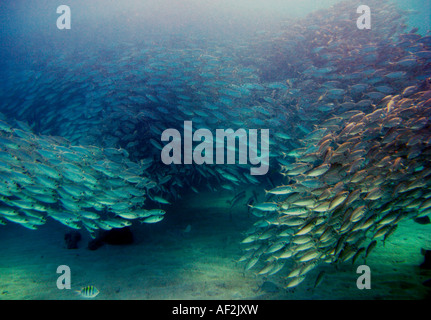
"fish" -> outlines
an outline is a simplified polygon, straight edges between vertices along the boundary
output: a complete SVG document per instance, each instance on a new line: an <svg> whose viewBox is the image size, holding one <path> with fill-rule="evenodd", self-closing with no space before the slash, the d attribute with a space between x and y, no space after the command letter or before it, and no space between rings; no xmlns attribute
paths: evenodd
<svg viewBox="0 0 431 320"><path fill-rule="evenodd" d="M153 199L156 202L163 204L172 204L169 201L159 196L154 196Z"/></svg>
<svg viewBox="0 0 431 320"><path fill-rule="evenodd" d="M0 210L0 215L10 218L6 219L33 230L35 225L43 224L50 217L74 229L80 229L83 224L86 228L95 229L102 225L104 229L119 228L130 225L129 221L113 219L108 215L115 213L130 220L141 218L135 211L139 212L144 204L143 194L151 187L147 184L140 187L135 184L139 181L128 178L142 173L140 164L133 164L127 160L128 153L121 149L106 149L95 147L71 146L69 142L58 137L40 136L24 130L31 130L21 123L21 129L17 130L10 125L11 131L3 130L9 135L3 139L3 145L12 146L6 140L17 142L15 152L21 154L19 158L2 158L15 166L21 162L22 169L9 173L7 179L9 180L7 188L0 192L4 195L2 203L9 205ZM116 161L108 160L105 155L116 156ZM54 211L54 207L63 210L62 215ZM13 190L20 185L21 191ZM149 214L157 213L162 214L158 210ZM28 143L26 139L31 139L32 143ZM152 218L153 224L157 220ZM103 184L98 183L103 180Z"/></svg>
<svg viewBox="0 0 431 320"><path fill-rule="evenodd" d="M293 236L320 236L316 247L309 242L299 245L293 240L290 245L285 246L282 253L266 253L280 259L286 251L286 259L292 259L294 264L309 263L321 264L324 260L345 262L351 259L354 264L363 253L365 260L381 239L385 242L395 232L398 222L406 216L419 216L411 210L428 210L431 206L428 198L422 198L423 193L418 191L427 187L413 168L423 173L423 165L414 163L409 172L405 171L405 162L419 157L421 153L413 148L420 143L423 133L416 133L427 123L420 114L400 113L407 106L420 103L420 99L403 102L402 109L396 104L392 107L398 118L388 127L388 131L367 132L365 123L358 131L346 116L346 123L339 129L341 133L329 139L325 138L319 147L338 144L339 156L330 158L331 165L325 166L316 161L324 155L314 156L314 162L310 162L311 166L301 173L288 176L296 182L301 182L304 175L311 174L314 179L323 180L326 186L319 190L307 185L294 190L295 197L290 196L285 200L277 200L281 208L275 212L279 215L276 224L262 224L262 228L271 228L270 241L285 231L286 226L293 228ZM375 127L383 127L387 121L383 111L376 109L363 112L362 118L370 124L375 123ZM293 164L286 164L281 167L280 174L285 177L285 166L303 168L298 156ZM289 226L288 212L297 213L302 218ZM301 274L298 268L290 272L289 277L299 277ZM397 187L393 187L391 178L385 179L385 174L397 180ZM301 283L303 279L295 278L292 284ZM374 214L376 209L382 213L378 219ZM308 151L298 151L303 159ZM269 219L271 212L266 212L263 219ZM391 149L395 140L399 149ZM417 86L406 91L417 92ZM387 133L392 135L391 139L379 139L387 137ZM370 233L370 241L365 236L365 232ZM316 149L311 146L308 152L312 153ZM410 132L408 138L404 136L406 130ZM317 223L320 215L322 221ZM368 245L360 246L368 241ZM303 141L305 145L311 142ZM393 134L399 130L398 135ZM341 224L339 218L343 219Z"/></svg>
<svg viewBox="0 0 431 320"><path fill-rule="evenodd" d="M318 287L323 280L325 273L325 271L321 270L323 271L320 271L316 278L314 286L314 288Z"/></svg>
<svg viewBox="0 0 431 320"><path fill-rule="evenodd" d="M259 203L255 205L252 205L248 204L249 207L253 209L256 209L262 211L275 211L279 209L278 205L277 203L269 202L265 202L263 203Z"/></svg>
<svg viewBox="0 0 431 320"><path fill-rule="evenodd" d="M266 194L268 193L278 195L282 195L289 194L295 191L293 187L288 185L289 186L281 186L274 188L270 190L264 190Z"/></svg>
<svg viewBox="0 0 431 320"><path fill-rule="evenodd" d="M377 241L375 240L373 240L368 246L366 250L365 259L366 259L371 252L375 247L377 245Z"/></svg>
<svg viewBox="0 0 431 320"><path fill-rule="evenodd" d="M162 215L153 215L155 216L148 217L142 220L143 223L155 223L159 222L164 219L164 216Z"/></svg>
<svg viewBox="0 0 431 320"><path fill-rule="evenodd" d="M304 281L306 277L304 276L296 276L298 277L294 277L285 287L286 288L292 288L297 286L302 282Z"/></svg>
<svg viewBox="0 0 431 320"><path fill-rule="evenodd" d="M242 191L238 193L231 199L229 203L230 203L230 207L233 208L238 202L242 200L246 197L246 193L244 189L243 191Z"/></svg>
<svg viewBox="0 0 431 320"><path fill-rule="evenodd" d="M95 286L90 285L85 287L84 287L79 290L74 291L81 297L89 299L95 298L100 292Z"/></svg>
<svg viewBox="0 0 431 320"><path fill-rule="evenodd" d="M331 165L329 164L322 164L322 165L318 167L313 169L306 173L307 176L310 177L317 177L325 173L329 170Z"/></svg>
<svg viewBox="0 0 431 320"><path fill-rule="evenodd" d="M265 258L283 257L288 263L273 266L265 275L287 268L299 268L293 286L302 283L309 270L324 263L335 264L357 257L358 252L392 236L399 221L427 213L431 207L428 199L428 174L430 149L429 118L431 103L429 68L431 54L429 34L422 36L406 30L407 13L394 6L372 0L373 20L378 22L371 38L352 27L346 14L356 5L353 1L341 2L335 7L315 11L311 23L309 17L296 19L294 28L280 27L248 38L205 41L199 38L185 39L180 46L172 46L172 36L160 34L138 42L108 41L103 47L93 46L57 55L48 50L39 58L43 68L7 71L0 97L0 219L6 223L17 223L29 229L52 219L69 227L108 230L139 222L154 223L170 217L150 205L170 207L190 190L209 191L215 196L222 192L230 193L231 207L243 199L243 191L252 184L257 194L248 199L247 208L257 219L257 227L245 235L242 245L261 244L249 258L244 260L248 270L255 266L262 271ZM165 164L161 161L162 135L166 128L184 129L185 117L211 132L221 128L270 128L269 157L271 178L250 175L251 162L222 166L216 164ZM239 159L243 152L233 145L224 147L223 152L235 151ZM279 238L293 239L275 252ZM299 245L300 237L307 236L314 239ZM191 130L191 142L200 132ZM64 77L55 77L62 70L67 70ZM247 140L247 152L252 151ZM397 216L385 216L395 211Z"/></svg>

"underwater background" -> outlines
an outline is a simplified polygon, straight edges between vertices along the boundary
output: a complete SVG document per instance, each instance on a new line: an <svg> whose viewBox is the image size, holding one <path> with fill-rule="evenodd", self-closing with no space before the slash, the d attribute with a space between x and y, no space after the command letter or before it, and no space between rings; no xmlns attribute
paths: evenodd
<svg viewBox="0 0 431 320"><path fill-rule="evenodd" d="M0 8L1 39L0 68L0 299L265 299L429 299L430 286L431 140L431 5L429 1L278 1L75 1L68 3L41 1L1 1ZM217 144L206 143L219 130L232 129L237 137L222 139L223 163L216 163ZM371 29L359 29L357 8L365 3L371 10ZM359 289L357 267L366 264L371 271L371 289ZM70 7L71 29L58 29L58 7L63 4ZM63 273L58 266L69 267L71 288L62 289ZM179 135L161 138L166 129L172 129ZM163 158L163 149L172 161L169 165ZM258 166L264 170L263 174L252 174ZM228 162L230 154L237 156L233 164ZM258 133L252 144L253 129Z"/></svg>

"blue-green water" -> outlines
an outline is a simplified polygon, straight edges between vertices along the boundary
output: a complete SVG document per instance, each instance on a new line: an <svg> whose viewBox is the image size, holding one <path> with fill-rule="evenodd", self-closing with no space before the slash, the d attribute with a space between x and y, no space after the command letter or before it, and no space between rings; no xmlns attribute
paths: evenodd
<svg viewBox="0 0 431 320"><path fill-rule="evenodd" d="M358 29L361 20L357 1L218 1L160 1L141 2L129 0L119 3L112 1L70 2L70 17L53 1L1 3L0 166L0 276L1 299L74 299L83 297L57 287L57 266L68 265L73 275L72 290L95 284L100 293L95 299L421 299L429 294L425 281L431 276L425 268L419 269L425 250L430 250L429 222L430 204L430 163L431 39L428 1L370 1L370 29ZM368 264L378 286L360 291L356 285L356 267ZM131 244L115 245L111 237L119 228L135 239ZM81 234L77 249L68 249L63 237L72 231ZM59 29L70 19L70 29Z"/></svg>

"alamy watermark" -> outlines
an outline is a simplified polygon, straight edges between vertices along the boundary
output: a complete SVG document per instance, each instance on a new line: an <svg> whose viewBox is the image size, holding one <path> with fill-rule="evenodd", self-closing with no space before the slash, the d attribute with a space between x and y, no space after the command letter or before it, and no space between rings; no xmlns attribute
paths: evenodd
<svg viewBox="0 0 431 320"><path fill-rule="evenodd" d="M215 164L225 164L225 139L227 139L227 164L236 164L236 139L238 139L238 152L239 164L247 164L247 157L251 165L260 165L250 169L250 175L264 175L268 172L269 164L269 129L260 129L260 154L258 154L258 129L240 129L234 131L231 129L216 129L215 146ZM161 158L163 163L167 165L174 164L190 164L194 163L199 165L204 164L214 164L214 140L212 132L207 129L198 129L193 134L192 121L184 121L184 139L182 148L182 140L181 133L177 130L172 128L164 130L161 136L161 141L171 141L164 146L161 152ZM193 142L200 142L193 150ZM182 158L182 149L185 155Z"/></svg>
<svg viewBox="0 0 431 320"><path fill-rule="evenodd" d="M371 10L369 6L365 5L360 5L357 9L357 13L362 15L358 17L356 22L357 28L361 30L366 29L371 29ZM61 30L66 29L71 29L71 10L69 6L65 5L60 5L57 9L57 14L61 14L57 19L57 28Z"/></svg>
<svg viewBox="0 0 431 320"><path fill-rule="evenodd" d="M63 289L71 289L71 271L69 266L65 265L61 265L57 267L57 269L56 273L61 274L57 279L57 283L56 284L58 289L62 290Z"/></svg>
<svg viewBox="0 0 431 320"><path fill-rule="evenodd" d="M357 13L362 15L360 16L359 16L356 22L357 28L361 30L366 29L371 29L371 10L369 6L365 5L360 5L357 9Z"/></svg>
<svg viewBox="0 0 431 320"><path fill-rule="evenodd" d="M362 275L358 277L356 284L358 289L362 290L365 289L371 289L371 270L369 266L365 265L359 265L356 272L357 273Z"/></svg>
<svg viewBox="0 0 431 320"><path fill-rule="evenodd" d="M57 28L61 30L66 29L71 29L71 11L69 6L65 5L60 5L57 9L57 14L61 14L57 19L56 26L57 24Z"/></svg>

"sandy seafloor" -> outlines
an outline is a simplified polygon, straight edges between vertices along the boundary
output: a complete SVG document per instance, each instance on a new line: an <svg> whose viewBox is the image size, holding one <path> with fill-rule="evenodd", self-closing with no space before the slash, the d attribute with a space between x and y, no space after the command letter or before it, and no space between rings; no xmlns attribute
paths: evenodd
<svg viewBox="0 0 431 320"><path fill-rule="evenodd" d="M85 229L81 232L83 237L78 249L70 250L65 248L64 234L72 230L52 219L35 231L10 223L6 226L0 226L0 299L49 299L58 300L83 299L73 291L88 285L95 285L101 292L95 299L193 299L227 300L248 299L417 299L430 298L430 290L421 283L431 277L431 271L418 268L424 259L421 253L421 248L431 249L431 225L421 225L410 220L401 222L395 233L389 238L384 247L381 240L366 262L371 269L371 290L359 290L356 286L356 267L364 262L359 258L354 266L350 261L336 266L324 264L311 271L304 282L294 289L286 290L281 287L287 283L281 277L290 271L285 267L280 273L266 278L254 275L259 271L259 267L244 272L244 263L235 262L242 254L240 242L244 237L244 233L258 219L248 213L244 204L235 206L230 217L227 201L232 198L232 192L224 191L215 196L211 193L190 194L171 206L165 208L167 212L165 220L156 224L142 224L134 222L132 228L135 239L134 244L125 246L106 245L94 251L87 250L87 244L90 238ZM56 285L58 275L55 271L59 265L68 265L71 270L71 290L59 290ZM325 270L324 280L317 288L313 288L316 277L321 270ZM189 232L184 232L188 224L192 227Z"/></svg>

